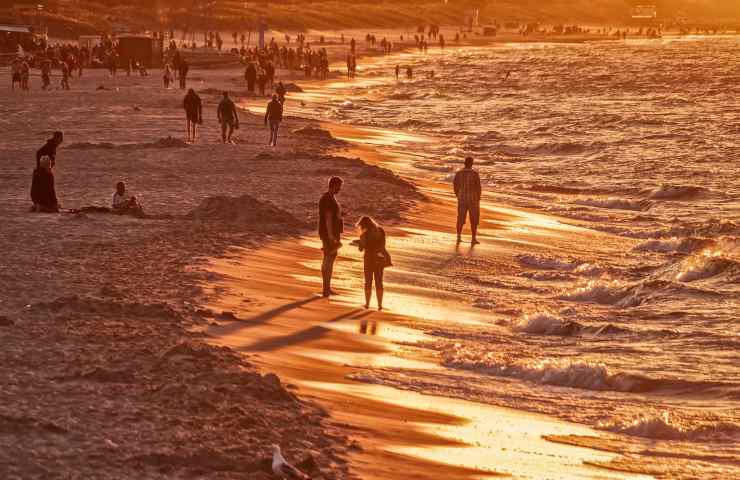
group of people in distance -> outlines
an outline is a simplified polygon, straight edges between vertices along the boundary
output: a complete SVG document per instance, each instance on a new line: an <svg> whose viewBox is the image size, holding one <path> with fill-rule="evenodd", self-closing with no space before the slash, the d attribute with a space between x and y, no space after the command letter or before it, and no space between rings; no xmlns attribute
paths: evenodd
<svg viewBox="0 0 740 480"><path fill-rule="evenodd" d="M318 204L318 234L322 244L323 258L321 267L322 283L322 295L327 298L335 294L331 286L335 262L343 245L341 239L344 229L344 222L341 206L335 197L341 192L344 181L339 177L331 177L328 182L328 189L321 197ZM364 215L357 223L360 233L359 239L352 242L363 254L365 308L369 310L374 284L378 309L383 311L384 282L384 269L393 265L391 257L386 245L386 231L370 217ZM463 168L455 174L453 185L458 204L456 229L458 245L462 240L463 228L469 218L472 232L471 245L479 245L477 235L480 218L480 204L482 189L479 173L473 169L474 158L466 157Z"/></svg>
<svg viewBox="0 0 740 480"><path fill-rule="evenodd" d="M228 91L224 91L223 96L217 108L217 118L221 127L222 139L223 143L235 144L232 138L234 131L239 129L240 122L237 108L230 96ZM265 128L269 125L270 131L268 145L277 146L278 133L283 117L283 107L285 100L285 89L281 82L271 100L267 105L264 120ZM201 97L191 88L184 97L183 104L186 116L187 143L195 143L197 136L197 125L203 125L203 107Z"/></svg>

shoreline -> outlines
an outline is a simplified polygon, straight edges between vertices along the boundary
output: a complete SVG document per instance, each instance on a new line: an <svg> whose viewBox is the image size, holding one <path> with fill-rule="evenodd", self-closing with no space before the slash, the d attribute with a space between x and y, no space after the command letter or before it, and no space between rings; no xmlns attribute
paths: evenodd
<svg viewBox="0 0 740 480"><path fill-rule="evenodd" d="M540 476L565 467L565 477L581 475L584 469L604 478L651 478L624 472L608 464L619 457L594 450L569 450L544 438L599 437L604 433L536 414L380 386L361 382L362 365L434 369L436 364L421 350L400 356L394 340L411 348L424 334L408 326L421 314L427 319L460 318L461 310L450 311L435 299L444 292L423 291L396 285L392 269L389 276L392 287L386 289L391 312L378 313L355 307L361 303L347 295L350 288L359 299L360 280L349 276L360 260L347 248L340 254L338 298L329 302L311 296L317 289L317 249L315 240L305 237L299 242L280 242L253 253L237 254L211 261L212 269L222 280L209 285L219 291L209 308L234 310L240 320L209 328L214 344L236 349L266 370L273 371L297 386L299 394L315 400L329 410L333 422L360 444L350 453L350 469L362 478L405 479L410 471L419 478L436 478L442 470L447 478L493 478L504 474ZM427 246L413 242L416 236L437 236L452 246L454 233L445 232L444 220L454 211L449 198L438 195L439 185L429 182L416 185L430 199L409 212L401 226L388 228L398 269L405 272ZM515 221L515 210L493 214L498 208L488 205L488 228L480 234L484 245L476 248L502 248L508 242L502 228ZM386 167L396 162L374 148L383 141L376 137L367 144L353 145L346 154ZM549 463L541 471L529 465L527 447L533 443L568 460L556 468ZM494 415L506 428L476 440L477 449L468 444L471 435L482 427L478 422ZM369 135L362 128L324 124L337 138L358 140ZM244 296L266 298L264 306L239 310L236 299ZM480 460L481 453L493 460L510 462L501 469ZM518 432L510 426L522 423L534 424L533 431ZM472 322L485 314L465 308L465 315ZM378 339L366 333L374 326L381 332ZM279 295L272 294L274 284L281 286ZM506 441L513 446L509 449L499 448ZM443 252L453 247L435 246ZM441 417L442 412L458 413ZM369 136L380 135L377 128ZM388 130L386 141L394 134ZM411 230L402 225L414 224Z"/></svg>

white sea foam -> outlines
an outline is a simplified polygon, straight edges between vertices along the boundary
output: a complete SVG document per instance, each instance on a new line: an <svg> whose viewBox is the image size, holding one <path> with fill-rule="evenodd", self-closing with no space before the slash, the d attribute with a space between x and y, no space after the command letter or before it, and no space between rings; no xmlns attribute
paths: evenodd
<svg viewBox="0 0 740 480"><path fill-rule="evenodd" d="M650 209L651 203L645 200L634 200L611 197L607 198L589 198L575 201L577 204L587 206L609 209L636 211L645 211Z"/></svg>
<svg viewBox="0 0 740 480"><path fill-rule="evenodd" d="M557 270L566 271L571 271L577 268L582 262L574 260L562 260L538 255L522 254L516 256L517 260L522 264L528 266L541 269Z"/></svg>
<svg viewBox="0 0 740 480"><path fill-rule="evenodd" d="M579 332L582 326L576 322L563 320L563 319L549 312L538 312L540 313L529 314L525 315L513 323L512 328L517 331L534 334L549 335L572 335Z"/></svg>
<svg viewBox="0 0 740 480"><path fill-rule="evenodd" d="M631 286L622 282L616 281L610 281L592 280L585 284L577 287L575 289L561 293L558 298L564 300L580 302L591 302L601 304L628 307L639 305L640 301L633 293Z"/></svg>
<svg viewBox="0 0 740 480"><path fill-rule="evenodd" d="M599 424L599 428L617 433L654 439L667 440L696 441L731 441L740 435L740 426L722 422L705 425L687 425L673 419L667 411L659 415L638 417L627 421L618 421Z"/></svg>

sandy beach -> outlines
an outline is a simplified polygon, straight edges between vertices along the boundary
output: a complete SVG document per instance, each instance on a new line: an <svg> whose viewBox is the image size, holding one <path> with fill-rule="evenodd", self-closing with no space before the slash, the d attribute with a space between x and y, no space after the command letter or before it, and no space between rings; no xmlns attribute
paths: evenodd
<svg viewBox="0 0 740 480"><path fill-rule="evenodd" d="M332 88L346 87L340 69L346 46L329 47L335 74L325 82L304 81L294 74L279 77L299 87L289 94L278 147L269 147L262 117L267 100L247 95L240 66L192 69L189 83L204 99L204 123L195 146L186 143L181 89L163 90L157 69L148 77L110 77L100 69L73 79L73 90L17 92L0 96L0 108L9 113L0 120L0 179L3 191L0 273L0 350L0 421L0 470L5 478L270 478L270 445L280 444L287 458L316 478L417 479L539 478L626 479L677 478L660 446L641 438L627 451L613 434L550 415L527 412L514 397L506 407L448 394L430 382L413 386L381 382L368 372L401 369L423 372L431 378L441 369L428 332L440 326L476 325L494 332L517 307L515 299L503 298L495 308L475 308L467 291L440 287L440 279L452 274L463 276L484 264L490 277L512 275L521 270L521 258L541 254L607 259L612 251L631 251L639 241L585 228L586 222L502 204L489 198L483 203L482 245L454 244L455 203L449 183L421 175L407 145L437 142L433 136L376 127L360 127L299 117ZM123 181L144 207L146 219L99 213L30 214L29 189L36 151L55 129L66 132L55 170L57 190L63 209L110 205L116 182ZM372 216L387 229L395 264L387 273L386 312L362 309L362 257L348 242L356 237L355 223L363 214ZM329 300L320 297L320 243L315 233L318 197L335 174L346 180L340 198L345 214L346 241L335 270L337 296ZM241 124L233 145L222 145L215 112L222 90L229 90L240 107ZM732 472L734 458L719 458ZM363 55L378 54L363 46Z"/></svg>

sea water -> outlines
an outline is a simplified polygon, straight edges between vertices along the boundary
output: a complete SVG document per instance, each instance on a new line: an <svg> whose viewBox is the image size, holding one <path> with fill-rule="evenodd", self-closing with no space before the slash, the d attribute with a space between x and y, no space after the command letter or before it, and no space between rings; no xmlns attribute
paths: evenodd
<svg viewBox="0 0 740 480"><path fill-rule="evenodd" d="M577 44L517 44L437 50L426 55L410 53L377 59L361 67L361 83L336 88L335 95L313 110L314 114L333 121L426 133L438 140L417 147L414 166L424 175L448 182L464 156L475 156L488 201L556 215L561 221L605 233L622 242L554 254L546 248L514 257L517 269L488 276L485 258L468 263L464 257L439 273L452 288L465 293L473 305L490 313L491 327L436 324L425 347L434 350L443 369L431 372L386 368L369 369L361 379L402 388L457 397L545 413L614 433L619 450L636 454L669 478L731 478L740 476L740 99L740 39L736 37L686 37ZM401 80L395 80L394 65L401 64ZM413 79L404 78L407 65L413 69Z"/></svg>

